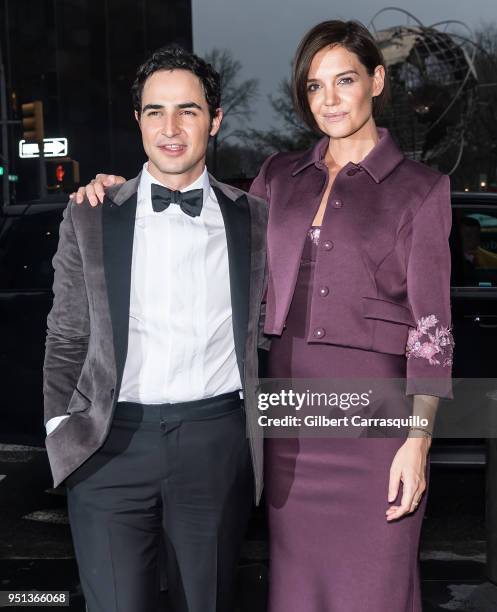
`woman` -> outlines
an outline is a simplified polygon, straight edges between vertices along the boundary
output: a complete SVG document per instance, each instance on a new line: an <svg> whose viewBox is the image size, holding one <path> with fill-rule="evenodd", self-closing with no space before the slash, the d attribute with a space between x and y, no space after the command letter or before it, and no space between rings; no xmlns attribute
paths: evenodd
<svg viewBox="0 0 497 612"><path fill-rule="evenodd" d="M449 178L405 157L386 130L376 127L374 117L387 99L386 66L379 50L366 28L357 22L329 21L315 26L300 43L293 66L293 88L296 106L305 122L324 137L307 153L279 153L266 160L251 190L269 202L268 251L268 280L265 331L272 339L268 375L279 378L368 379L407 379L407 394L413 397L413 413L433 419L439 397L449 397L452 353L449 294L450 262L448 243L451 219ZM297 440L269 439L266 444L266 490L270 531L271 578L269 612L420 612L421 604L417 566L419 537L426 502L427 456L430 445L430 428L412 428L404 438L321 439L301 437ZM103 199L103 187L117 180L101 174L86 190L91 200Z"/></svg>
<svg viewBox="0 0 497 612"><path fill-rule="evenodd" d="M272 336L268 376L278 378L362 378L397 379L407 377L407 395L414 395L414 414L432 417L439 397L449 397L452 348L449 296L450 260L448 242L451 219L449 178L404 156L387 131L376 127L374 117L387 98L386 66L379 50L366 28L357 22L328 21L315 26L300 42L293 65L293 91L296 108L308 126L324 137L307 153L279 153L266 160L250 191L269 201L268 252L269 277L266 304L265 332ZM426 467L431 431L413 427L406 438L317 439L302 437L298 440L270 439L266 442L265 477L270 533L271 576L269 612L414 612L422 610L416 560L425 505Z"/></svg>

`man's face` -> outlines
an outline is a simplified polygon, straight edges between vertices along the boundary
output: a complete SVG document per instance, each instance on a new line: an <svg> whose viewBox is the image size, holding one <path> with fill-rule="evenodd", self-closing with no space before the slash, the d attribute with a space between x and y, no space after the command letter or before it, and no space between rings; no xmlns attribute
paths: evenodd
<svg viewBox="0 0 497 612"><path fill-rule="evenodd" d="M160 182L173 189L181 189L192 183L203 171L209 135L213 136L219 131L223 112L219 109L215 118L211 119L201 80L188 70L162 70L154 73L146 80L143 88L141 106L141 114L134 113L140 126L144 149L149 159L148 170Z"/></svg>

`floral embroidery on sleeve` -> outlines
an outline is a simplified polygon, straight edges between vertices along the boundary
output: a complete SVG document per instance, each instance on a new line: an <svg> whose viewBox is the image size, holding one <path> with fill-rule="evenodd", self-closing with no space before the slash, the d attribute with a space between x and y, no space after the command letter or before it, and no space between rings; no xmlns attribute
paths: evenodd
<svg viewBox="0 0 497 612"><path fill-rule="evenodd" d="M442 365L442 367L448 367L452 365L454 342L450 328L441 326L437 327L438 321L436 315L429 315L418 320L417 329L410 329L406 349L406 355L408 359L415 357L427 359L430 365Z"/></svg>

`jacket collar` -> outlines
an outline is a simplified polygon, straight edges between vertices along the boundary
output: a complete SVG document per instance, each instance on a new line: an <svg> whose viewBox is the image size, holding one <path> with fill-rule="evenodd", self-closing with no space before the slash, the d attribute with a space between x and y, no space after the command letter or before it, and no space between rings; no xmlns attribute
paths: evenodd
<svg viewBox="0 0 497 612"><path fill-rule="evenodd" d="M115 185L107 189L105 193L106 197L111 200L115 204L120 206L134 195L137 193L140 182L141 175L141 171L137 176L121 184Z"/></svg>
<svg viewBox="0 0 497 612"><path fill-rule="evenodd" d="M349 162L350 165L360 167L367 171L376 183L380 183L404 160L405 156L393 139L389 132L386 128L377 128L379 140L375 146L361 162L357 165ZM293 169L292 174L294 176L311 165L319 167L323 167L323 161L329 142L329 137L326 136L318 141L314 147L306 151L296 162Z"/></svg>
<svg viewBox="0 0 497 612"><path fill-rule="evenodd" d="M220 191L230 200L234 202L236 201L246 194L241 190L225 183L218 181L214 176L209 173L209 180L212 187Z"/></svg>

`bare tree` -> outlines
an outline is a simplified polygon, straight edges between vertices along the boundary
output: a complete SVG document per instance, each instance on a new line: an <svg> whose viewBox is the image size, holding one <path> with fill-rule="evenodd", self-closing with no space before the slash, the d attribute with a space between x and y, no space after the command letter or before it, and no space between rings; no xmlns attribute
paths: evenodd
<svg viewBox="0 0 497 612"><path fill-rule="evenodd" d="M478 78L478 92L476 112L472 113L471 120L466 128L466 147L460 164L453 176L455 187L479 187L480 177L484 176L490 189L497 189L497 144L495 136L497 121L497 24L491 23L483 26L475 32L476 53L475 62L475 67Z"/></svg>
<svg viewBox="0 0 497 612"><path fill-rule="evenodd" d="M312 145L319 136L308 128L296 113L293 103L290 83L287 78L280 82L277 96L269 96L269 101L277 120L277 124L268 130L246 129L239 132L239 137L245 141L262 150L267 154L276 151L303 150Z"/></svg>
<svg viewBox="0 0 497 612"><path fill-rule="evenodd" d="M214 48L204 58L214 67L221 77L222 97L221 103L224 113L224 118L221 130L213 139L212 158L213 173L217 171L218 148L229 138L237 135L238 131L231 128L230 119L243 116L245 120L249 120L252 113L251 105L258 96L259 82L254 78L239 81L239 76L242 69L242 63L235 59L229 50Z"/></svg>

